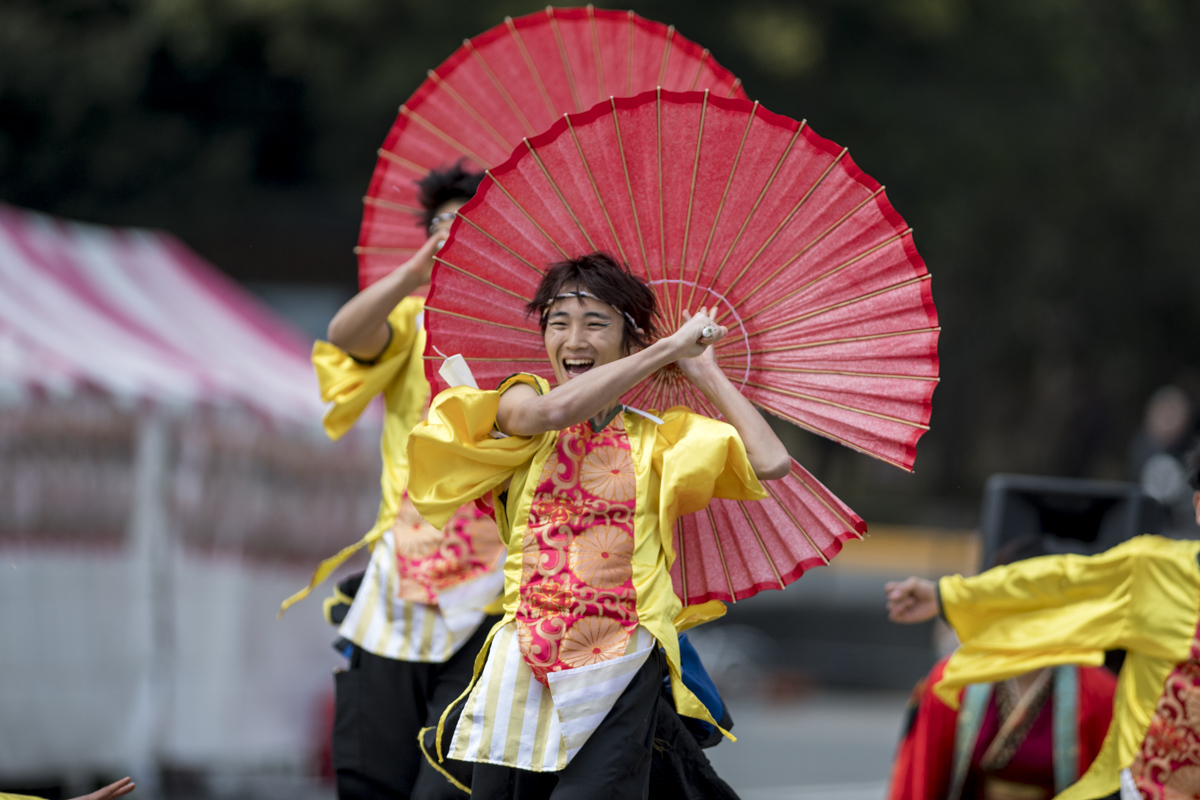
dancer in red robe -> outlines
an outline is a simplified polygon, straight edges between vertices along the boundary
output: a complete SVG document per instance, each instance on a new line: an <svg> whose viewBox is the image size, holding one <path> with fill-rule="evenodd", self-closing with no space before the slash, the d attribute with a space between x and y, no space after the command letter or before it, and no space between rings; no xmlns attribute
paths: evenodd
<svg viewBox="0 0 1200 800"><path fill-rule="evenodd" d="M974 684L961 691L959 711L948 707L931 689L941 679L948 657L939 662L914 691L908 725L897 752L890 783L888 800L956 800L960 798L982 798L986 800L1046 800L1077 781L1095 758L1110 724L1116 679L1106 668L1069 665L1026 674L1013 681Z"/></svg>

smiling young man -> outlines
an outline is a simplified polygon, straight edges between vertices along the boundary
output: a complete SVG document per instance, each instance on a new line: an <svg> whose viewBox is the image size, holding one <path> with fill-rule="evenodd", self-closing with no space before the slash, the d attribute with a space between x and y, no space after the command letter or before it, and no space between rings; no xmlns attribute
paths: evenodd
<svg viewBox="0 0 1200 800"><path fill-rule="evenodd" d="M664 667L680 713L712 721L699 700L682 684L675 618L682 610L669 576L675 519L704 508L713 497L748 500L766 497L759 480L785 476L791 459L768 425L718 368L710 346L727 334L701 309L672 334L654 340L655 299L651 291L608 255L597 253L551 266L528 307L539 319L558 386L531 375L515 374L490 393L458 387L440 394L410 439L411 495L418 510L436 525L465 499L492 492L508 554L505 564L505 613L476 664L478 676L449 737L449 757L476 762L471 793L477 798L638 798L647 796L653 738ZM622 406L620 397L653 372L674 364L716 407L728 422L719 422L678 406L656 415Z"/></svg>

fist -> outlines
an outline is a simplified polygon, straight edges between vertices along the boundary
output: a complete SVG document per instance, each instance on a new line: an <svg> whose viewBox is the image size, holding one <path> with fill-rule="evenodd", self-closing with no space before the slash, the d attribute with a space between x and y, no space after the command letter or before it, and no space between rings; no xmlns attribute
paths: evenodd
<svg viewBox="0 0 1200 800"><path fill-rule="evenodd" d="M938 616L939 610L935 583L931 581L916 577L911 577L901 582L889 582L885 586L889 619L894 622L908 624L923 622Z"/></svg>

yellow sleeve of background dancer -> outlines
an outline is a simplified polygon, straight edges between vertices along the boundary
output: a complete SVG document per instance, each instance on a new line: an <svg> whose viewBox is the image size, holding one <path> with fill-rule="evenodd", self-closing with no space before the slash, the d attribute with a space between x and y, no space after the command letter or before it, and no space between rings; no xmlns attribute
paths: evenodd
<svg viewBox="0 0 1200 800"><path fill-rule="evenodd" d="M323 402L332 404L324 418L325 432L334 440L344 435L354 424L373 398L389 389L414 358L420 359L423 342L419 342L417 317L423 308L423 298L407 297L387 317L392 335L384 351L371 362L359 361L329 342L319 341L314 343L312 361L317 375ZM408 389L412 405L423 405L429 384L422 380L411 385L397 388ZM397 402L404 403L404 398L397 398Z"/></svg>
<svg viewBox="0 0 1200 800"><path fill-rule="evenodd" d="M1043 667L1071 663L1099 665L1107 649L1124 649L1128 652L1115 695L1113 722L1096 761L1080 781L1059 796L1064 800L1080 800L1108 795L1117 789L1117 773L1132 762L1143 740L1166 679L1175 665L1188 658L1200 614L1200 542L1171 540L1155 536L1141 536L1097 556L1060 555L1036 558L991 570L973 578L947 577L939 583L943 611L964 644L951 658L935 690L940 699L956 709L959 689L970 683L992 682Z"/></svg>
<svg viewBox="0 0 1200 800"><path fill-rule="evenodd" d="M279 613L280 617L293 605L302 600L360 550L374 545L390 525L398 509L408 476L405 445L409 431L423 413L430 389L420 361L426 338L417 318L423 308L423 299L410 297L400 302L388 317L391 337L383 352L374 361L366 362L356 359L330 343L322 341L315 342L312 357L323 401L333 404L324 417L325 432L335 441L351 429L374 397L383 393L385 400L385 412L381 444L381 502L375 525L363 538L322 561L315 570L307 586L283 601Z"/></svg>
<svg viewBox="0 0 1200 800"><path fill-rule="evenodd" d="M414 428L408 442L408 455L411 468L408 487L409 496L419 513L435 527L444 526L457 508L466 503L488 494L511 478L517 469L527 464L548 441L557 437L554 431L530 437L493 437L501 392L516 382L528 383L543 392L548 390L544 380L530 375L520 375L506 380L496 391L483 391L465 387L454 387L439 394L433 401L427 419Z"/></svg>

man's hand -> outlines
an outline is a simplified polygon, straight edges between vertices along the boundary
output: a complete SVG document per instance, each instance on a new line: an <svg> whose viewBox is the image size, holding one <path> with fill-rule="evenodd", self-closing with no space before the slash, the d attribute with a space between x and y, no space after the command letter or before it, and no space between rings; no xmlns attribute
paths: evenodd
<svg viewBox="0 0 1200 800"><path fill-rule="evenodd" d="M408 271L417 285L424 285L429 283L434 265L434 257L444 243L447 237L447 230L436 230L416 252L401 268Z"/></svg>
<svg viewBox="0 0 1200 800"><path fill-rule="evenodd" d="M137 787L130 777L126 777L118 781L89 794L74 799L77 800L114 800L131 792Z"/></svg>
<svg viewBox="0 0 1200 800"><path fill-rule="evenodd" d="M911 577L901 582L889 582L885 586L889 619L894 622L908 624L924 622L937 616L939 612L935 582L915 577Z"/></svg>
<svg viewBox="0 0 1200 800"><path fill-rule="evenodd" d="M674 334L669 337L678 364L685 374L690 376L690 372L696 364L687 364L686 360L693 359L698 361L706 357L714 362L711 347L728 333L728 329L713 322L707 308L700 307L694 315L685 310L683 313L685 321ZM714 330L710 337L703 337L704 330L710 327Z"/></svg>

